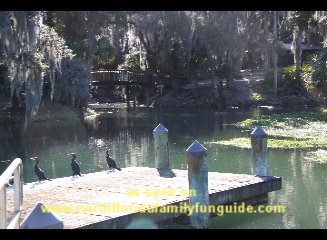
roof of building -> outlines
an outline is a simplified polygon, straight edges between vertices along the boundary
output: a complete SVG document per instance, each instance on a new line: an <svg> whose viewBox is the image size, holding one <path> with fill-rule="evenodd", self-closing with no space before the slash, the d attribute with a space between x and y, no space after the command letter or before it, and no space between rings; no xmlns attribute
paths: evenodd
<svg viewBox="0 0 327 240"><path fill-rule="evenodd" d="M320 50L323 48L320 46L315 45L315 46L307 44L301 43L301 49L304 50ZM288 50L289 51L293 49L292 44L290 43L283 43L282 49L284 50Z"/></svg>

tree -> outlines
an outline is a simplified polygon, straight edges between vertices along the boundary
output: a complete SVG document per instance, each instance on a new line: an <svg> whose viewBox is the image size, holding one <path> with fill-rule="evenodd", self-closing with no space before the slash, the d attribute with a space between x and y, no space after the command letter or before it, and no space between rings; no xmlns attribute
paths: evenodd
<svg viewBox="0 0 327 240"><path fill-rule="evenodd" d="M261 22L263 16L262 12L258 11L241 11L237 12L236 11L237 35L235 46L235 49L231 57L231 65L232 71L234 76L239 76L242 66L242 62L245 51L247 47L248 43L258 29Z"/></svg>
<svg viewBox="0 0 327 240"><path fill-rule="evenodd" d="M302 53L301 44L301 40L299 28L298 26L295 26L293 32L292 50L292 51L294 55L294 64L297 72L298 71L301 69L301 59Z"/></svg>
<svg viewBox="0 0 327 240"><path fill-rule="evenodd" d="M176 93L180 84L178 74L184 74L196 87L197 81L196 75L201 53L198 49L202 47L199 38L198 30L201 23L201 12L190 12L178 11L170 12L146 11L142 12L134 13L130 20L132 30L139 40L142 47L145 51L146 61L146 67L156 72L160 72L172 74L173 78L173 88Z"/></svg>
<svg viewBox="0 0 327 240"><path fill-rule="evenodd" d="M301 56L302 54L301 43L305 43L310 44L311 42L311 36L314 32L313 30L317 24L317 23L314 17L314 11L290 11L286 12L283 12L283 17L281 37L282 41L292 41L292 52L294 55L294 64L297 71L301 70Z"/></svg>
<svg viewBox="0 0 327 240"><path fill-rule="evenodd" d="M208 68L210 69L211 73L212 82L215 99L220 109L225 109L225 99L223 93L223 80L222 76L225 74L220 71L222 66L226 65L226 61L228 53L228 47L229 36L226 32L230 24L229 17L229 13L215 12L207 12L205 16L205 26L202 32L202 40L206 46L208 62L209 63Z"/></svg>
<svg viewBox="0 0 327 240"><path fill-rule="evenodd" d="M327 45L327 11L316 11L313 17L316 23L317 23L314 27L314 31L311 32L318 32L320 36L316 37L319 40L316 42L323 42L323 46L326 47Z"/></svg>
<svg viewBox="0 0 327 240"><path fill-rule="evenodd" d="M124 46L125 37L127 30L127 20L129 13L122 11L72 11L74 12L66 11L49 11L47 14L46 23L58 31L59 35L63 37L67 41L67 45L76 53L76 56L86 61L90 67L90 70L95 65L111 64L117 60L115 59L120 57L119 53L121 52L121 40ZM104 42L108 43L107 47L102 46ZM101 48L101 55L99 52ZM94 63L94 57L96 61Z"/></svg>
<svg viewBox="0 0 327 240"><path fill-rule="evenodd" d="M43 17L44 13L40 12L26 12L20 11L18 12L0 12L1 31L0 40L1 50L1 54L4 58L3 64L5 65L9 76L6 80L10 86L10 93L14 110L19 107L24 110L26 119L36 114L42 98L44 81L43 75L48 74L51 86L53 86L57 76L61 70L61 63L64 58L69 58L73 57L72 51L65 46L65 41L51 28L43 24ZM51 90L51 99L53 96L53 87Z"/></svg>

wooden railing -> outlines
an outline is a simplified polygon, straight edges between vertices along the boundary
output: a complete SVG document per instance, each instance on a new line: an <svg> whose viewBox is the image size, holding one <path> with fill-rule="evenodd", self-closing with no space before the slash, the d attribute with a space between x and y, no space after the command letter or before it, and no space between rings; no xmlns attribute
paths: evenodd
<svg viewBox="0 0 327 240"><path fill-rule="evenodd" d="M172 84L172 78L170 75L166 74L159 73L143 72L136 72L125 70L95 70L91 72L92 76L92 82L127 82L148 85L153 85L155 86L160 85L171 86Z"/></svg>
<svg viewBox="0 0 327 240"><path fill-rule="evenodd" d="M22 168L23 168L22 161L19 157L13 160L13 161L5 171L0 177L0 229L18 229L20 225L21 206L23 202ZM14 190L14 212L7 225L7 192L6 187L9 180L12 176L14 173L14 182L13 186Z"/></svg>
<svg viewBox="0 0 327 240"><path fill-rule="evenodd" d="M92 77L91 83L115 82L116 84L120 84L124 83L130 85L135 84L139 84L145 86L156 86L163 85L167 88L172 88L172 82L178 79L179 85L183 86L184 85L189 84L188 80L184 75L174 76L174 77L168 74L160 73L156 73L144 71L140 71L136 72L137 71L121 70L111 70L99 69L97 70L91 71ZM205 72L196 75L198 81L209 80L213 79L211 73Z"/></svg>

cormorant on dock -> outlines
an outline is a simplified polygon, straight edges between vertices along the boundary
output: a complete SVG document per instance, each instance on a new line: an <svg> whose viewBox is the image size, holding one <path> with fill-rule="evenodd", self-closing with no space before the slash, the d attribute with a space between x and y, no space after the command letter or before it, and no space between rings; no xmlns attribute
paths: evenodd
<svg viewBox="0 0 327 240"><path fill-rule="evenodd" d="M109 171L110 170L113 168L118 170L121 171L121 168L118 168L114 159L110 156L109 157L108 149L106 152L106 160L109 167Z"/></svg>
<svg viewBox="0 0 327 240"><path fill-rule="evenodd" d="M75 153L71 153L66 156L70 156L72 157L71 162L71 167L73 172L73 176L77 175L82 176L80 172L80 167L78 163L76 161L76 155Z"/></svg>
<svg viewBox="0 0 327 240"><path fill-rule="evenodd" d="M34 172L36 176L37 176L39 181L46 180L52 181L50 180L52 179L47 178L45 175L44 171L38 166L39 162L39 158L35 156L36 157L31 157L30 159L34 161L35 161Z"/></svg>

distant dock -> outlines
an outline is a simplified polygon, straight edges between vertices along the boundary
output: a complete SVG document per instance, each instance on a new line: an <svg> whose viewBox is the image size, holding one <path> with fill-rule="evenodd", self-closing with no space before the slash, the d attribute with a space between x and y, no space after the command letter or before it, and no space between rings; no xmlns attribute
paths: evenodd
<svg viewBox="0 0 327 240"><path fill-rule="evenodd" d="M147 218L156 223L160 221L171 219L187 213L182 209L188 202L189 194L196 194L189 191L188 170L159 170L155 168L141 167L128 167L118 171L104 171L86 174L82 177L69 177L59 178L48 181L29 183L23 186L24 197L21 215L21 221L28 215L39 202L43 203L47 208L63 221L65 229L92 228L121 229L126 228L136 219L140 217ZM260 177L252 175L227 173L209 172L208 177L209 201L211 205L233 204L235 202L245 202L251 204L259 204L267 201L268 193L282 188L282 177ZM7 217L13 213L13 195L8 189L7 194L8 200ZM174 206L178 207L178 211L168 212L168 206Z"/></svg>

